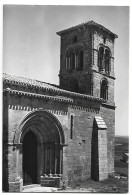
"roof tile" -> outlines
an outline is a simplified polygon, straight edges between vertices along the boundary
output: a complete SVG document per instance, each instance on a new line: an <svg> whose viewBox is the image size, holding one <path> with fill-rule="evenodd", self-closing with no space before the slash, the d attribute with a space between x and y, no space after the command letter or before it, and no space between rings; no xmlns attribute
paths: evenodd
<svg viewBox="0 0 132 195"><path fill-rule="evenodd" d="M107 102L101 98L94 97L90 95L82 94L74 92L69 91L59 88L59 86L57 86L43 82L33 79L23 77L14 75L10 75L6 73L3 73L3 81L9 83L7 82L12 83L14 83L15 84L29 86L38 88L43 89L45 89L49 91L53 91L62 95L68 95L70 97L75 97L73 96L77 97L89 99L94 101Z"/></svg>

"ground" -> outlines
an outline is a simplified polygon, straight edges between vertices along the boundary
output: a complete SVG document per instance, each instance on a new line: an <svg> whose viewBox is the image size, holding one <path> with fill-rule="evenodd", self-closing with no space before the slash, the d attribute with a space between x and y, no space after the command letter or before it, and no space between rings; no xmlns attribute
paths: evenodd
<svg viewBox="0 0 132 195"><path fill-rule="evenodd" d="M29 188L24 190L23 192L91 192L108 193L108 192L112 193L116 192L121 193L127 193L128 191L128 164L121 161L119 160L122 158L122 154L124 153L128 153L128 137L116 137L115 142L115 174L112 176L108 176L110 177L106 180L98 182L93 181L89 179L85 181L78 181L71 184L69 188L65 189L49 188L37 186L33 188Z"/></svg>
<svg viewBox="0 0 132 195"><path fill-rule="evenodd" d="M129 177L128 176L128 165L130 164L121 161L122 157L122 154L127 153L129 153L128 148L128 146L129 142L128 137L121 136L117 136L115 139L115 172L120 175L123 176Z"/></svg>

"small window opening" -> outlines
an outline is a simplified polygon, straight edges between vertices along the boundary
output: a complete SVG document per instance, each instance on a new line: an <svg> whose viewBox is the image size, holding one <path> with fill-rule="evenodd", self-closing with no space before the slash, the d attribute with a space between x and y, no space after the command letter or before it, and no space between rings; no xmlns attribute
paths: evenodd
<svg viewBox="0 0 132 195"><path fill-rule="evenodd" d="M104 48L102 47L99 48L98 59L98 63L99 69L101 72L104 68Z"/></svg>
<svg viewBox="0 0 132 195"><path fill-rule="evenodd" d="M103 80L101 85L100 96L102 98L106 100L108 100L108 89L107 82L104 80Z"/></svg>
<svg viewBox="0 0 132 195"><path fill-rule="evenodd" d="M110 71L110 54L108 50L106 50L105 53L105 72L109 73Z"/></svg>
<svg viewBox="0 0 132 195"><path fill-rule="evenodd" d="M103 42L105 45L106 41L106 37L103 37Z"/></svg>
<svg viewBox="0 0 132 195"><path fill-rule="evenodd" d="M76 43L77 41L77 37L76 35L73 39L73 43Z"/></svg>
<svg viewBox="0 0 132 195"><path fill-rule="evenodd" d="M73 139L73 115L71 115L71 119L70 132L70 138Z"/></svg>

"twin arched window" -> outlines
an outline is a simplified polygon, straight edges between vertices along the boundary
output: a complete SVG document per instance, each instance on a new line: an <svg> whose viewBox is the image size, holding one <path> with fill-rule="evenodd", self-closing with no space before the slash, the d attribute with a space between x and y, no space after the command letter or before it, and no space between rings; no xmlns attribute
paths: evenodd
<svg viewBox="0 0 132 195"><path fill-rule="evenodd" d="M106 100L108 100L108 84L107 80L103 79L101 82L100 91L100 97Z"/></svg>
<svg viewBox="0 0 132 195"><path fill-rule="evenodd" d="M66 53L65 66L67 70L74 70L74 69L82 71L83 70L84 58L84 52L83 50L75 51L71 51L73 50L69 51Z"/></svg>
<svg viewBox="0 0 132 195"><path fill-rule="evenodd" d="M107 74L109 74L111 70L111 61L110 63L111 57L109 48L107 48L102 46L99 48L98 55L98 63L99 71L102 71L106 73Z"/></svg>

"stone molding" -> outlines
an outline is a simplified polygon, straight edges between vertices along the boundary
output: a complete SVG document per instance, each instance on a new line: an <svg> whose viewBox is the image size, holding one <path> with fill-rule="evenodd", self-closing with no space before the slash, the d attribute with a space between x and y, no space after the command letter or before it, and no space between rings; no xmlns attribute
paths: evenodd
<svg viewBox="0 0 132 195"><path fill-rule="evenodd" d="M24 78L25 77L13 76L9 75L4 73L3 76L3 82L9 84L24 86L25 88L29 86L29 87L34 88L35 88L48 91L53 91L55 93L54 96L48 96L52 98L54 98L52 99L58 98L59 101L62 101L62 98L65 101L69 102L73 101L72 98L78 98L87 99L92 101L105 102L102 98L94 97L90 95L78 93L61 89L52 85L38 81L30 79ZM49 98L45 95L34 93L27 92L23 91L13 90L9 88L5 89L4 88L4 92L9 92L13 94L13 93L23 95L29 95L29 96L33 95L35 98L35 96L40 97L40 96ZM60 95L60 94L63 96L56 96L56 93ZM27 81L28 79L28 83ZM32 82L34 81L34 83ZM66 97L67 96L69 97Z"/></svg>
<svg viewBox="0 0 132 195"><path fill-rule="evenodd" d="M52 99L54 101L65 102L69 102L67 103L72 102L73 102L73 99L67 97L59 96L52 96L39 94L28 92L23 91L13 90L9 88L5 89L4 88L4 93L6 91L12 94L16 94L21 95L28 96L32 97L30 96L34 97L46 99Z"/></svg>
<svg viewBox="0 0 132 195"><path fill-rule="evenodd" d="M96 109L84 107L82 107L74 105L70 105L67 107L74 109L88 112L99 113L99 108L98 110Z"/></svg>

